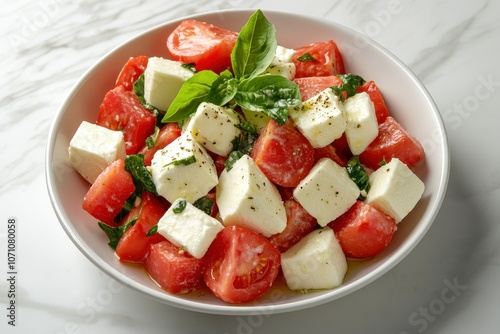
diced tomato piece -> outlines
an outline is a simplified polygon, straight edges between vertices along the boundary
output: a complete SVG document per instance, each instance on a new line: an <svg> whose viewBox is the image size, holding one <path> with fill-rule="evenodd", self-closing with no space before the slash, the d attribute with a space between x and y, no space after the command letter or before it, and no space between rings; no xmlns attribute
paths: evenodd
<svg viewBox="0 0 500 334"><path fill-rule="evenodd" d="M329 87L343 85L343 81L335 75L330 75L328 76L321 76L307 77L295 78L294 82L298 85L303 102L304 101L318 94Z"/></svg>
<svg viewBox="0 0 500 334"><path fill-rule="evenodd" d="M126 90L133 91L133 85L138 78L143 74L147 66L148 61L149 57L141 55L142 56L130 57L129 59L122 68L117 78L115 83L115 87L122 85Z"/></svg>
<svg viewBox="0 0 500 334"><path fill-rule="evenodd" d="M376 170L382 161L388 162L394 157L398 158L410 168L414 166L424 158L424 151L422 146L416 138L411 137L403 127L389 115L383 123L379 125L379 131L378 135L366 149L361 153L359 158L361 163L370 168Z"/></svg>
<svg viewBox="0 0 500 334"><path fill-rule="evenodd" d="M345 70L342 56L336 43L332 40L326 40L328 41L316 42L295 49L296 53L292 60L296 67L296 78L304 77L325 76L344 74ZM297 59L307 54L309 54L314 60L301 61Z"/></svg>
<svg viewBox="0 0 500 334"><path fill-rule="evenodd" d="M280 233L272 235L269 239L272 244L277 247L280 252L284 252L299 241L302 238L314 229L317 224L317 220L308 213L298 202L293 199L290 199L283 202L286 210L287 222L286 228Z"/></svg>
<svg viewBox="0 0 500 334"><path fill-rule="evenodd" d="M97 178L90 188L85 196L82 204L82 208L95 218L107 224L112 224L116 215L120 212L126 201L132 194L135 190L135 188L132 177L125 169L124 160L118 159L105 168Z"/></svg>
<svg viewBox="0 0 500 334"><path fill-rule="evenodd" d="M374 81L367 81L362 85L357 88L357 92L366 92L369 96L374 105L375 113L379 124L383 123L388 116L390 115L384 99L378 87Z"/></svg>
<svg viewBox="0 0 500 334"><path fill-rule="evenodd" d="M282 200L285 201L289 199L293 198L293 192L295 188L291 187L285 187L277 186L277 188L280 194Z"/></svg>
<svg viewBox="0 0 500 334"><path fill-rule="evenodd" d="M166 240L161 242L150 245L150 249L144 261L144 267L146 271L150 276L160 287L169 292L175 294L184 294L195 290L204 286L203 273L203 260L195 258L187 252Z"/></svg>
<svg viewBox="0 0 500 334"><path fill-rule="evenodd" d="M156 123L156 118L154 114L143 106L137 97L133 92L127 90L122 86L118 86L108 92L105 96L98 113L97 124L112 130L121 130L124 135L127 154L135 154L144 144L147 137L153 133Z"/></svg>
<svg viewBox="0 0 500 334"><path fill-rule="evenodd" d="M331 145L335 148L338 153L343 155L347 160L351 157L352 157L352 153L350 150L347 140L345 132L344 132L341 137L333 141Z"/></svg>
<svg viewBox="0 0 500 334"><path fill-rule="evenodd" d="M270 241L261 235L248 229L236 226L228 226L218 233L205 255L204 279L208 287L213 291L216 296L229 303L243 303L252 301L263 295L272 285L279 272L281 260L280 253L277 248L272 245Z"/></svg>
<svg viewBox="0 0 500 334"><path fill-rule="evenodd" d="M215 168L216 166L217 175L219 176L226 167L226 163L227 157L217 155L214 160Z"/></svg>
<svg viewBox="0 0 500 334"><path fill-rule="evenodd" d="M346 256L350 258L359 259L364 259L373 257L383 250L388 245L397 229L394 219L376 209L370 205L358 200L348 211L332 222L328 224L334 231L337 238Z"/></svg>
<svg viewBox="0 0 500 334"><path fill-rule="evenodd" d="M154 194L144 191L141 196L140 213L134 225L128 228L118 242L116 249L116 254L121 261L136 263L143 263L146 255L149 250L150 244L159 242L166 239L160 234L155 234L151 236L145 236L151 228L158 223L159 219L163 216L166 211L165 207L157 198Z"/></svg>
<svg viewBox="0 0 500 334"><path fill-rule="evenodd" d="M217 73L219 73L231 67L231 60L230 56L237 39L238 34L236 32L224 29L205 22L194 20L185 20L168 36L167 43L167 48L173 59L185 63L194 63L197 70L212 70Z"/></svg>
<svg viewBox="0 0 500 334"><path fill-rule="evenodd" d="M250 155L257 165L262 171L272 182L284 187L295 187L308 174L314 163L314 149L307 139L294 127L289 122L283 125L279 125L272 119L261 132L253 147Z"/></svg>
<svg viewBox="0 0 500 334"><path fill-rule="evenodd" d="M154 146L148 149L146 145L143 149L139 152L144 154L144 162L145 166L150 166L155 153L159 150L163 149L165 147L176 139L181 135L181 129L176 121L172 123L167 123L161 128L155 141Z"/></svg>
<svg viewBox="0 0 500 334"><path fill-rule="evenodd" d="M322 158L328 158L332 160L342 167L344 167L347 165L348 159L341 153L331 144L321 148L314 148L315 163L316 162L318 161Z"/></svg>

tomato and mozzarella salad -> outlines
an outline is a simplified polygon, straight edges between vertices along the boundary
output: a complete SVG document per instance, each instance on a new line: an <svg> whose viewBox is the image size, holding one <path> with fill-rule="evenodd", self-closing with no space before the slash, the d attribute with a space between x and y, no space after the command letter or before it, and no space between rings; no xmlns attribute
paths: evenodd
<svg viewBox="0 0 500 334"><path fill-rule="evenodd" d="M348 268L348 259L363 260L373 258L389 244L399 224L421 198L425 186L411 169L425 158L423 148L391 115L376 83L346 71L341 53L334 40L313 41L308 45L289 48L277 45L275 26L258 9L238 33L196 20L184 20L165 40L169 58L139 55L131 57L124 65L114 85L104 97L95 122L82 122L68 146L71 165L91 184L82 206L98 223L109 239L109 245L121 262L140 263L157 284L170 293L181 295L207 286L216 296L229 303L246 303L261 297L278 280L283 280L291 290L332 289L342 284Z"/></svg>

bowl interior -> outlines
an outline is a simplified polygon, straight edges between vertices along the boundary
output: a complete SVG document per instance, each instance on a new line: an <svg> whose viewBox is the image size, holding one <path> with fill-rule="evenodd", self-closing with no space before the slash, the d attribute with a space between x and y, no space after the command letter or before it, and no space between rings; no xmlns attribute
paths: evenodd
<svg viewBox="0 0 500 334"><path fill-rule="evenodd" d="M444 197L448 178L448 151L444 128L435 104L421 83L400 61L374 42L347 28L329 21L287 13L264 11L265 16L277 27L278 44L292 48L318 41L332 39L336 41L343 55L347 71L360 75L367 80L374 80L382 91L390 112L410 133L421 141L426 150L426 161L415 170L426 186L423 197L411 214L402 221L389 247L372 260L352 264L342 286L333 290L318 291L305 294L292 293L279 284L257 302L247 305L228 305L208 293L200 293L177 296L171 295L160 289L140 267L120 263L108 246L106 237L98 227L95 219L89 216L81 207L82 200L89 186L69 165L67 151L70 140L82 121L95 122L100 104L105 94L113 86L114 81L122 66L130 56L141 55L168 57L165 45L166 37L179 23L180 19L151 29L116 48L107 54L78 81L61 107L51 128L47 149L46 173L48 190L55 211L64 230L79 249L100 269L123 284L133 288L159 301L187 309L209 313L226 314L247 314L257 309L261 312L284 312L317 305L341 297L362 287L379 277L401 261L417 244L431 225ZM254 10L234 10L190 16L238 32Z"/></svg>

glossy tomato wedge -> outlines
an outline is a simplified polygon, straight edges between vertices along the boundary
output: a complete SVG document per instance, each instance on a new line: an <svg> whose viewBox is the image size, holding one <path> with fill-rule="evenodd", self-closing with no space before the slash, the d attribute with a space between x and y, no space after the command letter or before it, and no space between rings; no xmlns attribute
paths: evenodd
<svg viewBox="0 0 500 334"><path fill-rule="evenodd" d="M266 126L261 132L253 147L250 155L257 165L270 180L276 184L285 187L295 187L308 174L312 167L314 162L314 150L311 144L298 130L289 123L278 125L274 120L270 120Z"/></svg>
<svg viewBox="0 0 500 334"><path fill-rule="evenodd" d="M127 229L119 241L116 248L116 254L122 262L142 263L149 249L150 244L159 242L166 239L160 234L155 234L151 236L147 236L148 231L156 224L166 211L166 207L162 204L154 194L144 191L141 196L141 201L139 213L135 224Z"/></svg>
<svg viewBox="0 0 500 334"><path fill-rule="evenodd" d="M420 162L424 157L424 151L422 146L418 140L410 135L394 118L388 116L384 122L379 125L379 131L378 135L360 155L359 158L362 163L368 167L374 170L378 169L382 161L389 162L394 157L398 158L410 168Z"/></svg>
<svg viewBox="0 0 500 334"><path fill-rule="evenodd" d="M218 27L208 23L195 20L185 20L168 36L167 43L167 48L173 59L185 63L194 63L197 70L212 70L217 73L219 73L231 67L231 60L230 56L237 39L238 33Z"/></svg>
<svg viewBox="0 0 500 334"><path fill-rule="evenodd" d="M100 107L97 119L97 124L112 130L121 130L124 135L126 151L128 155L137 153L144 145L146 140L154 131L156 123L156 118L154 114L143 106L136 95L131 91L127 90L121 85L112 89L106 94Z"/></svg>
<svg viewBox="0 0 500 334"><path fill-rule="evenodd" d="M279 271L281 260L280 253L276 247L271 244L269 240L257 233L245 228L234 226L227 226L216 237L209 248L205 256L204 278L207 285L214 294L223 300L230 303L244 303L252 301L263 295L272 285Z"/></svg>
<svg viewBox="0 0 500 334"><path fill-rule="evenodd" d="M374 106L376 116L379 124L383 123L386 119L390 115L384 99L380 90L374 81L368 81L362 85L357 88L357 92L366 92L369 96Z"/></svg>
<svg viewBox="0 0 500 334"><path fill-rule="evenodd" d="M126 90L133 91L133 85L142 73L143 74L147 66L149 57L141 55L140 56L132 57L127 61L121 70L117 78L115 83L115 87L122 85Z"/></svg>
<svg viewBox="0 0 500 334"><path fill-rule="evenodd" d="M95 218L107 224L113 224L115 216L120 212L126 201L132 194L135 190L135 186L132 177L125 169L124 160L120 159L110 164L107 168L102 171L90 188L85 196L81 207Z"/></svg>
<svg viewBox="0 0 500 334"><path fill-rule="evenodd" d="M146 257L144 263L144 267L146 271L150 276L160 287L169 292L175 294L184 294L200 288L204 286L203 273L203 260L195 258L187 252L166 240L161 242L152 244Z"/></svg>
<svg viewBox="0 0 500 334"><path fill-rule="evenodd" d="M378 210L370 205L358 200L348 211L332 222L328 226L332 228L343 250L347 257L358 259L364 259L373 257L382 251L388 245L397 229L394 219Z"/></svg>
<svg viewBox="0 0 500 334"><path fill-rule="evenodd" d="M344 74L345 70L343 59L337 44L332 40L326 40L328 41L316 42L295 49L296 53L292 60L296 68L296 78L304 77L325 76Z"/></svg>

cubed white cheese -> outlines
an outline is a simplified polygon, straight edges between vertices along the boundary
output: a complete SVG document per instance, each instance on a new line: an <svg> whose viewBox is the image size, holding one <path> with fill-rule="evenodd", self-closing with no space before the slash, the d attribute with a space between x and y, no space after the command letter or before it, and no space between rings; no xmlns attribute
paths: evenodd
<svg viewBox="0 0 500 334"><path fill-rule="evenodd" d="M156 152L154 156L150 167L153 183L155 184L158 194L164 197L171 203L179 198L184 198L190 203L192 203L209 192L218 182L216 169L212 159L201 145L197 143L189 132L185 132L171 143L164 148Z"/></svg>
<svg viewBox="0 0 500 334"><path fill-rule="evenodd" d="M268 116L262 112L254 111L243 109L242 110L246 121L247 121L254 126L259 133L267 124L271 119L272 118Z"/></svg>
<svg viewBox="0 0 500 334"><path fill-rule="evenodd" d="M344 213L355 203L360 194L360 190L348 175L346 169L326 157L318 161L313 167L309 173L299 184L294 190L293 194L296 199L304 208L308 213L317 219L319 225L324 226Z"/></svg>
<svg viewBox="0 0 500 334"><path fill-rule="evenodd" d="M353 154L358 155L363 152L366 148L378 135L378 124L373 103L366 92L362 92L346 99L343 104L347 123L345 132L347 141L350 149Z"/></svg>
<svg viewBox="0 0 500 334"><path fill-rule="evenodd" d="M281 260L281 267L288 287L293 290L324 289L329 289L337 287L341 285L346 274L348 266L346 258L338 241L332 229L328 227L312 231L284 253L282 253Z"/></svg>
<svg viewBox="0 0 500 334"><path fill-rule="evenodd" d="M233 150L233 146L232 142L234 138L240 135L241 131L236 127L241 121L239 115L230 108L221 107L211 103L202 102L199 106L196 112L191 118L187 127L187 131L190 131L196 141L212 152L222 156L227 156Z"/></svg>
<svg viewBox="0 0 500 334"><path fill-rule="evenodd" d="M299 131L309 140L313 147L317 148L326 146L342 135L346 128L346 121L342 103L337 95L335 95L332 89L328 88L315 96L294 107L290 108L289 113Z"/></svg>
<svg viewBox="0 0 500 334"><path fill-rule="evenodd" d="M371 187L366 198L366 202L392 217L398 223L412 210L420 199L424 191L425 187L424 183L413 172L408 166L396 158L392 158L390 162L379 168L371 174L370 179Z"/></svg>
<svg viewBox="0 0 500 334"><path fill-rule="evenodd" d="M116 160L126 158L125 143L122 131L114 131L95 124L83 121L78 128L70 142L68 150L69 156L69 160L74 169L85 178L88 182L93 183L99 174L110 164Z"/></svg>
<svg viewBox="0 0 500 334"><path fill-rule="evenodd" d="M223 229L223 225L216 219L210 216L185 200L181 198L174 201L170 207L159 221L157 231L175 245L186 251L194 257L199 259L203 257L217 234ZM179 205L183 200L186 205L182 211L176 212Z"/></svg>
<svg viewBox="0 0 500 334"><path fill-rule="evenodd" d="M225 170L221 173L216 190L216 199L222 221L225 226L236 225L248 228L266 237L283 231L286 226L286 214L283 202L277 189L261 171L255 163L247 154L237 160L229 171Z"/></svg>
<svg viewBox="0 0 500 334"><path fill-rule="evenodd" d="M275 56L273 60L264 73L267 74L280 75L290 80L293 80L295 76L296 70L295 64L291 61L296 52L294 49L289 49L281 46L277 46Z"/></svg>
<svg viewBox="0 0 500 334"><path fill-rule="evenodd" d="M186 68L182 67L182 63L175 61L158 57L150 57L144 73L144 97L147 102L160 110L166 111L177 94L182 85L193 75L193 72Z"/></svg>

